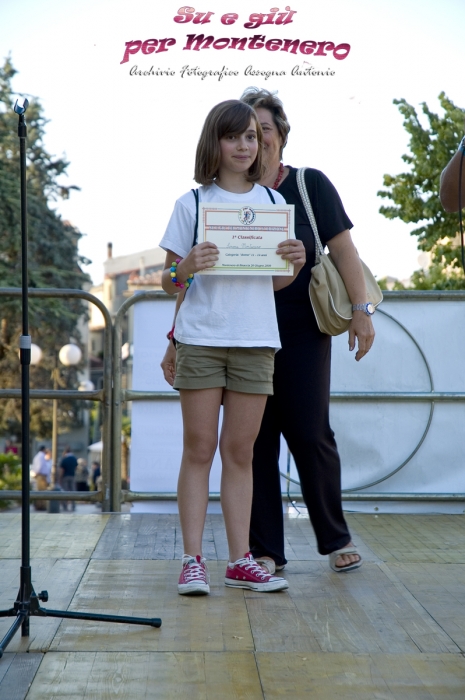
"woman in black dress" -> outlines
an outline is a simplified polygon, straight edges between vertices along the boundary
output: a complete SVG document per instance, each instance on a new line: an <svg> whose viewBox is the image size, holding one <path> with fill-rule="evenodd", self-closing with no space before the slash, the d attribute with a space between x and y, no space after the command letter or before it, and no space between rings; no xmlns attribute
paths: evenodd
<svg viewBox="0 0 465 700"><path fill-rule="evenodd" d="M353 570L361 565L362 560L353 543L342 511L340 461L334 436L329 423L331 337L319 331L310 302L308 288L315 259L314 236L297 187L295 167L283 166L281 159L290 128L281 102L274 93L249 87L240 98L255 108L262 127L264 137L266 174L260 183L279 191L288 203L295 205L295 234L305 245L307 262L293 283L275 294L278 322L282 347L275 357L274 394L268 398L260 432L255 444L253 465L254 489L250 535L251 552L271 573L285 566L282 497L278 462L281 434L283 434L296 463L303 495L315 533L320 554L330 555L330 566L336 572ZM354 350L357 338L358 344L355 359L359 360L369 351L374 339L374 330L367 309L366 289L360 262L349 232L352 224L346 214L336 189L322 172L309 168L305 171L305 182L323 245L327 245L346 286L353 305L366 308L354 310L349 333L349 349Z"/></svg>

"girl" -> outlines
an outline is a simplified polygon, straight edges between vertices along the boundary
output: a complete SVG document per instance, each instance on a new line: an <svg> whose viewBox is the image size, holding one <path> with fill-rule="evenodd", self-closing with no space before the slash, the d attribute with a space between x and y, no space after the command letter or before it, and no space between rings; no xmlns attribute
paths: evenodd
<svg viewBox="0 0 465 700"><path fill-rule="evenodd" d="M273 292L291 283L305 262L305 252L301 241L291 240L279 244L277 253L294 264L294 277L236 276L193 276L200 270L214 266L218 258L218 248L208 241L193 246L196 217L196 204L193 192L188 192L177 201L165 234L160 244L167 252L162 281L163 290L170 294L187 292L176 319L177 360L174 387L180 391L184 433L182 459L178 485L178 504L185 552L178 587L179 594L208 594L210 589L207 569L201 546L209 493L209 473L217 445L219 411L222 401L224 406L223 422L219 444L222 461L221 499L230 555L225 577L225 585L261 591L276 591L289 587L285 579L272 576L256 563L249 552L248 536L252 493L252 450L259 429L267 397L271 393L275 351L280 347ZM262 134L260 125L252 108L236 99L218 104L207 116L197 148L194 179L203 186L198 191L200 202L223 202L243 205L269 204L271 200L266 189L256 184L262 175ZM284 203L283 197L273 191L276 203Z"/></svg>

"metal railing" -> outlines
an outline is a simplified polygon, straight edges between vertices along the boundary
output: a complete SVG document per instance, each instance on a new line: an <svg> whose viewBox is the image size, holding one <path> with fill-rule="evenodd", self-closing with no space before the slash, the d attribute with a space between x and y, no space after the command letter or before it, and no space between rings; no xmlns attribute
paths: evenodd
<svg viewBox="0 0 465 700"><path fill-rule="evenodd" d="M74 289L56 289L52 288L40 289L33 288L28 290L29 298L79 298L90 302L96 305L102 313L105 322L104 343L104 354L103 359L104 365L103 388L99 390L88 391L70 390L31 390L30 395L31 399L71 399L100 401L103 407L102 434L103 449L101 462L102 488L102 493L46 491L30 492L30 500L73 500L102 501L102 511L109 511L111 506L110 499L110 494L112 479L112 466L110 448L111 438L112 356L112 326L110 314L108 310L101 300L86 291ZM0 297L20 298L23 290L15 288L0 288ZM17 398L21 397L21 389L0 389L0 399ZM10 500L21 500L21 491L0 491L0 498Z"/></svg>
<svg viewBox="0 0 465 700"><path fill-rule="evenodd" d="M141 291L126 300L119 309L114 319L113 330L113 371L114 375L113 394L113 413L112 417L113 433L112 451L114 468L110 503L113 511L121 511L121 500L149 500L138 498L132 491L124 491L125 497L121 488L121 438L122 416L122 403L130 400L179 399L178 394L173 392L151 392L129 391L122 389L122 360L121 356L122 334L122 322L128 310L137 302L150 300L167 301L173 301L173 297L162 291Z"/></svg>

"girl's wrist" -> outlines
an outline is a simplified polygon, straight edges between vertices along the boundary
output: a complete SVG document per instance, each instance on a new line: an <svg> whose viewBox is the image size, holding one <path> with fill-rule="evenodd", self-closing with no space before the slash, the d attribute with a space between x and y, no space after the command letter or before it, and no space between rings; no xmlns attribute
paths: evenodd
<svg viewBox="0 0 465 700"><path fill-rule="evenodd" d="M170 274L171 280L173 284L177 287L182 289L187 288L192 284L194 276L193 273L184 272L182 264L182 259L177 258L171 263Z"/></svg>
<svg viewBox="0 0 465 700"><path fill-rule="evenodd" d="M180 282L184 282L188 278L190 274L193 274L190 272L185 270L186 265L184 259L181 259L177 266L177 275L178 279Z"/></svg>

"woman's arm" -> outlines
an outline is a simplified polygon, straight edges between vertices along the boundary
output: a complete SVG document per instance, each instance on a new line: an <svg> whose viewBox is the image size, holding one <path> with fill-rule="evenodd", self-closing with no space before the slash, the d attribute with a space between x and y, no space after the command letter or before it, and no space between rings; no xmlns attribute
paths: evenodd
<svg viewBox="0 0 465 700"><path fill-rule="evenodd" d="M459 191L459 177L460 165L462 158L462 146L452 158L441 174L440 183L440 200L445 210L450 213L459 211L458 195ZM465 207L465 163L463 163L462 168L461 197L461 202L462 208Z"/></svg>
<svg viewBox="0 0 465 700"><path fill-rule="evenodd" d="M332 258L343 280L352 304L366 304L368 300L362 266L348 229L331 238L327 244ZM363 311L355 310L349 328L349 350L352 351L355 347L355 339L358 338L358 348L355 358L358 362L369 351L373 343L375 334L371 318Z"/></svg>
<svg viewBox="0 0 465 700"><path fill-rule="evenodd" d="M277 250L277 254L281 255L282 259L286 259L293 263L294 267L294 271L293 276L273 276L273 290L278 291L288 286L293 282L304 265L306 261L306 253L305 248L301 240L295 239L289 239L278 244Z"/></svg>

